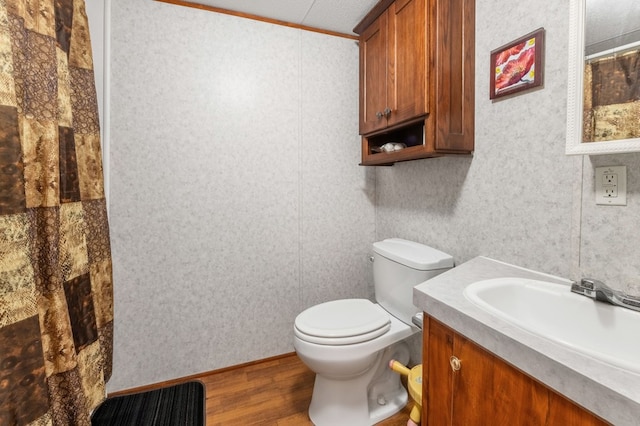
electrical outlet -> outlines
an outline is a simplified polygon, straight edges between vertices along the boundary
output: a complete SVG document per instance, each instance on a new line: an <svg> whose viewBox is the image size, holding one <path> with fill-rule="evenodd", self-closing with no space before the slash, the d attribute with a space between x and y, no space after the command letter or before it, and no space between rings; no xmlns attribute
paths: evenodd
<svg viewBox="0 0 640 426"><path fill-rule="evenodd" d="M607 167L599 167L595 169L595 184L596 204L601 205L626 205L626 166L611 166Z"/></svg>

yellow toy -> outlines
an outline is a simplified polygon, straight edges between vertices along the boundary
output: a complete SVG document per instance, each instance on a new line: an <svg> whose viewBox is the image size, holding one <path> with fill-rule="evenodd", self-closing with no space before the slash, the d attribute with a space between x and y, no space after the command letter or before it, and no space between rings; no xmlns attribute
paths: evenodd
<svg viewBox="0 0 640 426"><path fill-rule="evenodd" d="M422 395L422 363L410 369L395 360L391 360L389 363L389 367L395 372L407 377L407 383L409 394L414 401L414 405L410 413L409 419L406 426L417 426L420 424Z"/></svg>

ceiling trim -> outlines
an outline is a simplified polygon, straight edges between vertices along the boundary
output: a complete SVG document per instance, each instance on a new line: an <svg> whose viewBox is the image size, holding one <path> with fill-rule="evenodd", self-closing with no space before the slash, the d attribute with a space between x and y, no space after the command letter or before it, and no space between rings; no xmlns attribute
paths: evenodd
<svg viewBox="0 0 640 426"><path fill-rule="evenodd" d="M259 16L211 6L204 5L188 1L178 0L154 0L156 1L181 6L193 8L212 12L225 14L264 22L276 25L284 26L297 29L350 39L358 40L358 36L354 35L331 31L303 25L293 23Z"/></svg>

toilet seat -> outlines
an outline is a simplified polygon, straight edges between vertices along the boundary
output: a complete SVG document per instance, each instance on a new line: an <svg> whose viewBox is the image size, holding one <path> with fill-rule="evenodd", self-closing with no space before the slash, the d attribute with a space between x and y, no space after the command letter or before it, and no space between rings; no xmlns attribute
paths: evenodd
<svg viewBox="0 0 640 426"><path fill-rule="evenodd" d="M311 307L299 314L295 321L294 333L296 337L307 342L325 345L347 345L365 342L376 338L384 334L390 329L391 325L389 314L377 305L366 299L344 299L327 302Z"/></svg>

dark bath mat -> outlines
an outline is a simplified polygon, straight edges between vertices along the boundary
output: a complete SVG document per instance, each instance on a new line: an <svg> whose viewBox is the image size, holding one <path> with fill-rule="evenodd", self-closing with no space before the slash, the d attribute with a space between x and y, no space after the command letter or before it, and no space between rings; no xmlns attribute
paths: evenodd
<svg viewBox="0 0 640 426"><path fill-rule="evenodd" d="M127 395L117 396L109 398L102 403L92 415L92 426L205 426L205 388L201 382L193 381L164 388Z"/></svg>

